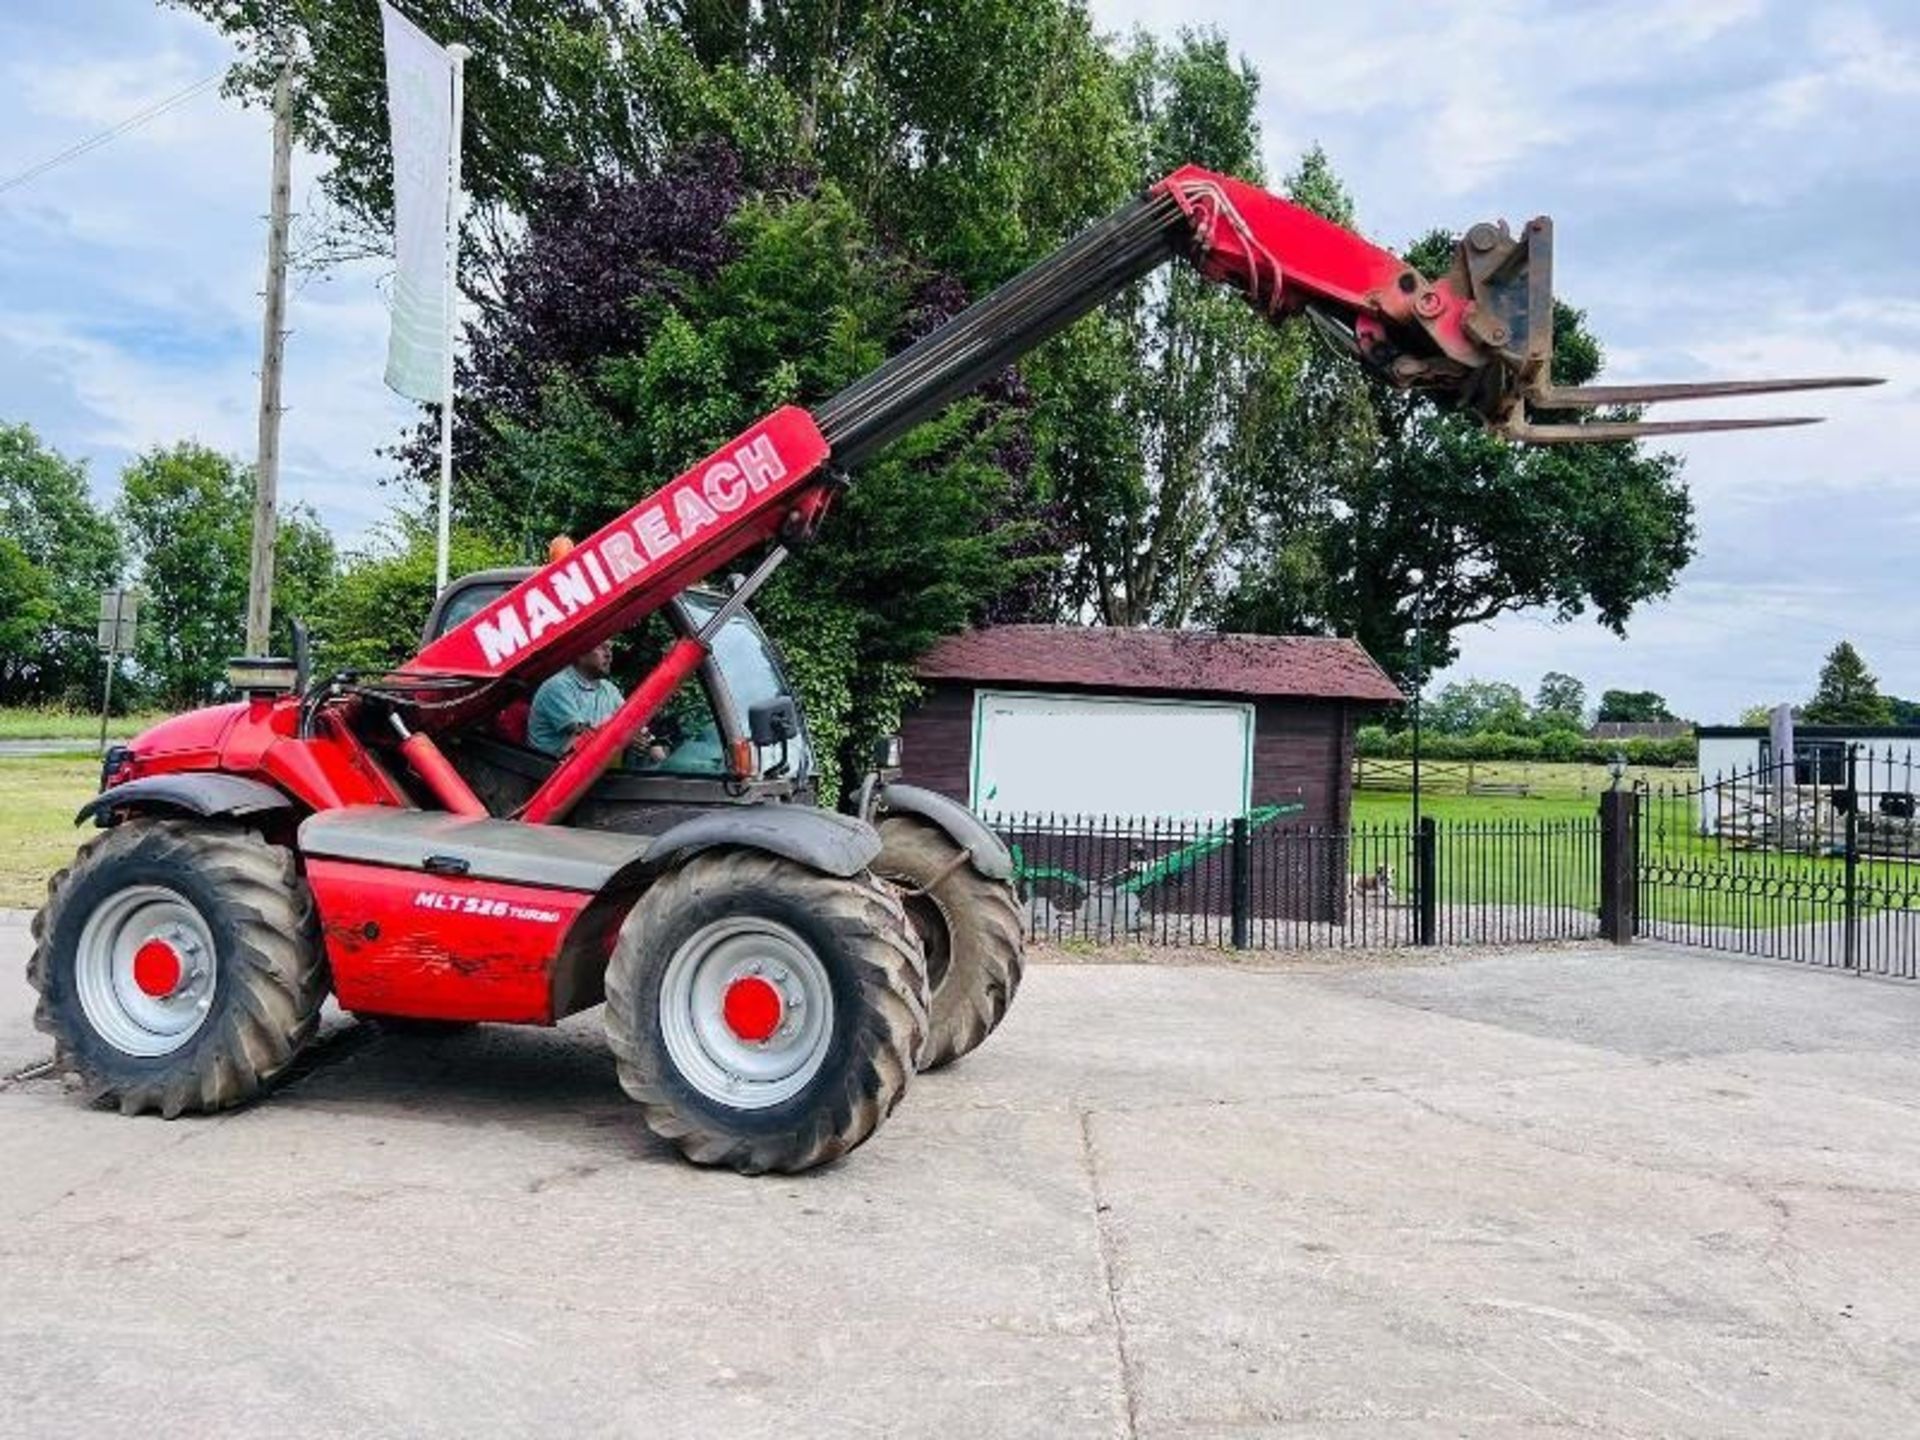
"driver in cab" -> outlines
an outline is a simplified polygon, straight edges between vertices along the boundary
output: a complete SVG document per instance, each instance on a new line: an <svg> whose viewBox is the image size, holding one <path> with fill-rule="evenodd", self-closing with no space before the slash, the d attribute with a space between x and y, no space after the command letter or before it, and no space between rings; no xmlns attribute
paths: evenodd
<svg viewBox="0 0 1920 1440"><path fill-rule="evenodd" d="M536 749L554 756L564 755L582 736L605 722L622 705L624 697L618 686L609 678L613 659L611 642L602 642L541 684L533 697L528 724L528 742ZM634 752L656 762L665 759L668 749L649 733L642 732Z"/></svg>

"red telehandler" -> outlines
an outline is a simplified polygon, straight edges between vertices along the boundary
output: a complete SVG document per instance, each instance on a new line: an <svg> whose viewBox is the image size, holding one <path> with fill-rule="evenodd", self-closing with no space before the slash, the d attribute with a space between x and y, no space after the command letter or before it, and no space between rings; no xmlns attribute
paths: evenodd
<svg viewBox="0 0 1920 1440"><path fill-rule="evenodd" d="M809 541L863 459L1159 264L1181 255L1276 320L1300 311L1392 384L1426 389L1518 442L1554 443L1804 422L1799 419L1572 422L1571 414L1596 407L1872 382L1836 379L1565 389L1551 383L1550 221L1474 225L1437 282L1346 230L1252 185L1185 167L817 408L776 410L542 569L471 578L442 596L422 650L392 673L309 676L304 658L235 662L240 701L173 717L108 755L100 792L80 813L102 829L51 884L33 931L37 1020L91 1098L170 1117L238 1105L275 1081L314 1035L322 1002L397 1022L550 1024L600 1002L621 1080L651 1128L694 1160L749 1172L807 1170L862 1143L899 1102L913 1074L976 1046L1005 1012L1020 978L1021 936L1008 851L969 810L943 797L871 776L854 816L810 804L803 725L743 607L793 548ZM610 718L554 763L514 742L530 688L614 635L645 624L663 635L659 660ZM693 693L696 678L709 717L654 774L615 764ZM758 563L724 594L693 587L753 551Z"/></svg>

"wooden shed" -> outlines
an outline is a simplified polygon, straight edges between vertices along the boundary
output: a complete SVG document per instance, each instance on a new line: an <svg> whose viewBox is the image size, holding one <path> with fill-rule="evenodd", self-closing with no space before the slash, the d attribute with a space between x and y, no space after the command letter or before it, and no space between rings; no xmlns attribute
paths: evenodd
<svg viewBox="0 0 1920 1440"><path fill-rule="evenodd" d="M917 672L927 691L902 724L905 778L958 799L981 813L1165 816L1206 821L1227 819L1264 804L1300 804L1299 823L1342 826L1349 821L1354 732L1363 719L1404 697L1358 643L1349 640L1137 628L1005 625L948 637L924 655Z"/></svg>

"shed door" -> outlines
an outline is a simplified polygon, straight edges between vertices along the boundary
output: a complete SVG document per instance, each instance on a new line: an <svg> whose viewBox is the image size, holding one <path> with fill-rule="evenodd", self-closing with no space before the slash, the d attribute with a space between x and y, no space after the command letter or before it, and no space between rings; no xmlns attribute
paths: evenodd
<svg viewBox="0 0 1920 1440"><path fill-rule="evenodd" d="M1140 815L1222 820L1244 813L1250 798L1254 707L1237 703L1166 701L981 691L975 697L973 761L970 798L973 809L983 813L1051 812L1074 815Z"/></svg>

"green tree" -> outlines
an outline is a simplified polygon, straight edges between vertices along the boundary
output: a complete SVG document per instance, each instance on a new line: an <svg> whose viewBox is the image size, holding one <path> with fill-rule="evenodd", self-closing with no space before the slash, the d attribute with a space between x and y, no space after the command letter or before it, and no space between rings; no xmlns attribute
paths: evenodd
<svg viewBox="0 0 1920 1440"><path fill-rule="evenodd" d="M26 691L21 676L31 677L35 657L40 655L46 629L56 614L52 581L12 539L0 534L0 697L14 700Z"/></svg>
<svg viewBox="0 0 1920 1440"><path fill-rule="evenodd" d="M1671 723L1679 718L1670 711L1664 698L1655 692L1609 689L1603 691L1599 704L1597 718L1602 723Z"/></svg>
<svg viewBox="0 0 1920 1440"><path fill-rule="evenodd" d="M1536 720L1551 728L1579 729L1585 724L1586 696L1584 684L1578 678L1564 672L1550 671L1543 675L1536 692L1533 710Z"/></svg>
<svg viewBox="0 0 1920 1440"><path fill-rule="evenodd" d="M1894 709L1880 692L1877 680L1850 642L1840 641L1828 654L1822 666L1814 694L1803 710L1805 718L1810 724L1880 726L1892 723Z"/></svg>
<svg viewBox="0 0 1920 1440"><path fill-rule="evenodd" d="M0 531L44 580L44 604L34 603L30 612L38 617L31 626L23 625L26 601L7 626L12 639L0 653L0 701L80 701L99 682L100 666L95 641L99 591L119 580L125 551L111 520L91 503L84 466L54 453L27 425L0 425Z"/></svg>
<svg viewBox="0 0 1920 1440"><path fill-rule="evenodd" d="M124 472L120 516L137 560L144 597L137 654L141 668L152 677L162 702L179 707L206 702L222 682L227 662L243 646L249 545L248 494L244 472L224 455L194 442L184 442L140 455Z"/></svg>
<svg viewBox="0 0 1920 1440"><path fill-rule="evenodd" d="M806 0L755 6L699 0L411 0L407 12L438 40L469 45L464 178L473 203L468 274L482 303L500 303L493 281L544 181L558 172L642 173L692 141L722 139L743 156L758 181L803 170L837 181L859 211L912 252L976 285L995 281L1110 205L1132 177L1119 143L1120 91L1080 0L960 0L936 6L898 6L875 0ZM391 172L378 11L372 3L317 4L312 0L168 0L212 23L241 49L229 86L264 106L285 54L301 57L296 133L306 146L335 160L320 182L332 206L331 251L384 251L391 207Z"/></svg>
<svg viewBox="0 0 1920 1440"><path fill-rule="evenodd" d="M1043 482L1065 510L1072 542L1065 579L1067 607L1113 625L1188 624L1210 606L1228 549L1241 532L1257 487L1273 487L1274 425L1294 368L1285 339L1234 295L1181 266L1158 272L1117 298L1029 363L1039 401L1036 429ZM1187 161L1257 179L1261 172L1256 73L1214 32L1183 32L1171 46L1138 35L1120 63L1128 94L1137 190Z"/></svg>
<svg viewBox="0 0 1920 1440"><path fill-rule="evenodd" d="M243 651L251 541L252 469L194 441L141 454L123 473L119 515L138 564L143 601L136 656L161 701L175 707L202 703L222 692L228 660ZM283 635L290 615L312 609L332 582L333 543L310 508L293 506L282 517L276 546L275 629Z"/></svg>
<svg viewBox="0 0 1920 1440"><path fill-rule="evenodd" d="M1434 732L1445 735L1498 734L1519 734L1528 730L1528 713L1525 699L1519 688L1507 683L1470 679L1446 684L1424 707L1423 719Z"/></svg>
<svg viewBox="0 0 1920 1440"><path fill-rule="evenodd" d="M294 618L308 622L325 604L338 575L339 559L334 539L312 507L298 503L282 510L276 539L273 596L275 646L283 650L290 644L290 623Z"/></svg>
<svg viewBox="0 0 1920 1440"><path fill-rule="evenodd" d="M344 557L334 581L321 594L306 617L312 627L316 669L324 673L339 670L379 671L401 663L419 649L423 628L436 594L436 539L431 525L402 515L373 537L366 545ZM526 557L510 547L467 528L458 526L450 535L449 570L454 577L525 561Z"/></svg>
<svg viewBox="0 0 1920 1440"><path fill-rule="evenodd" d="M875 365L926 296L929 276L882 248L837 186L813 194L750 202L732 221L733 257L705 284L689 282L656 311L635 353L605 357L588 375L555 370L529 422L501 425L495 460L465 487L465 503L493 517L517 505L523 533L585 535L631 505L642 490L720 444L769 407L830 394ZM856 762L866 739L892 725L911 686L910 663L935 637L965 625L1045 561L1015 558L1031 527L1014 492L1004 447L1020 423L1020 406L992 396L965 401L908 433L862 470L817 543L796 554L757 605L789 656L824 760Z"/></svg>

